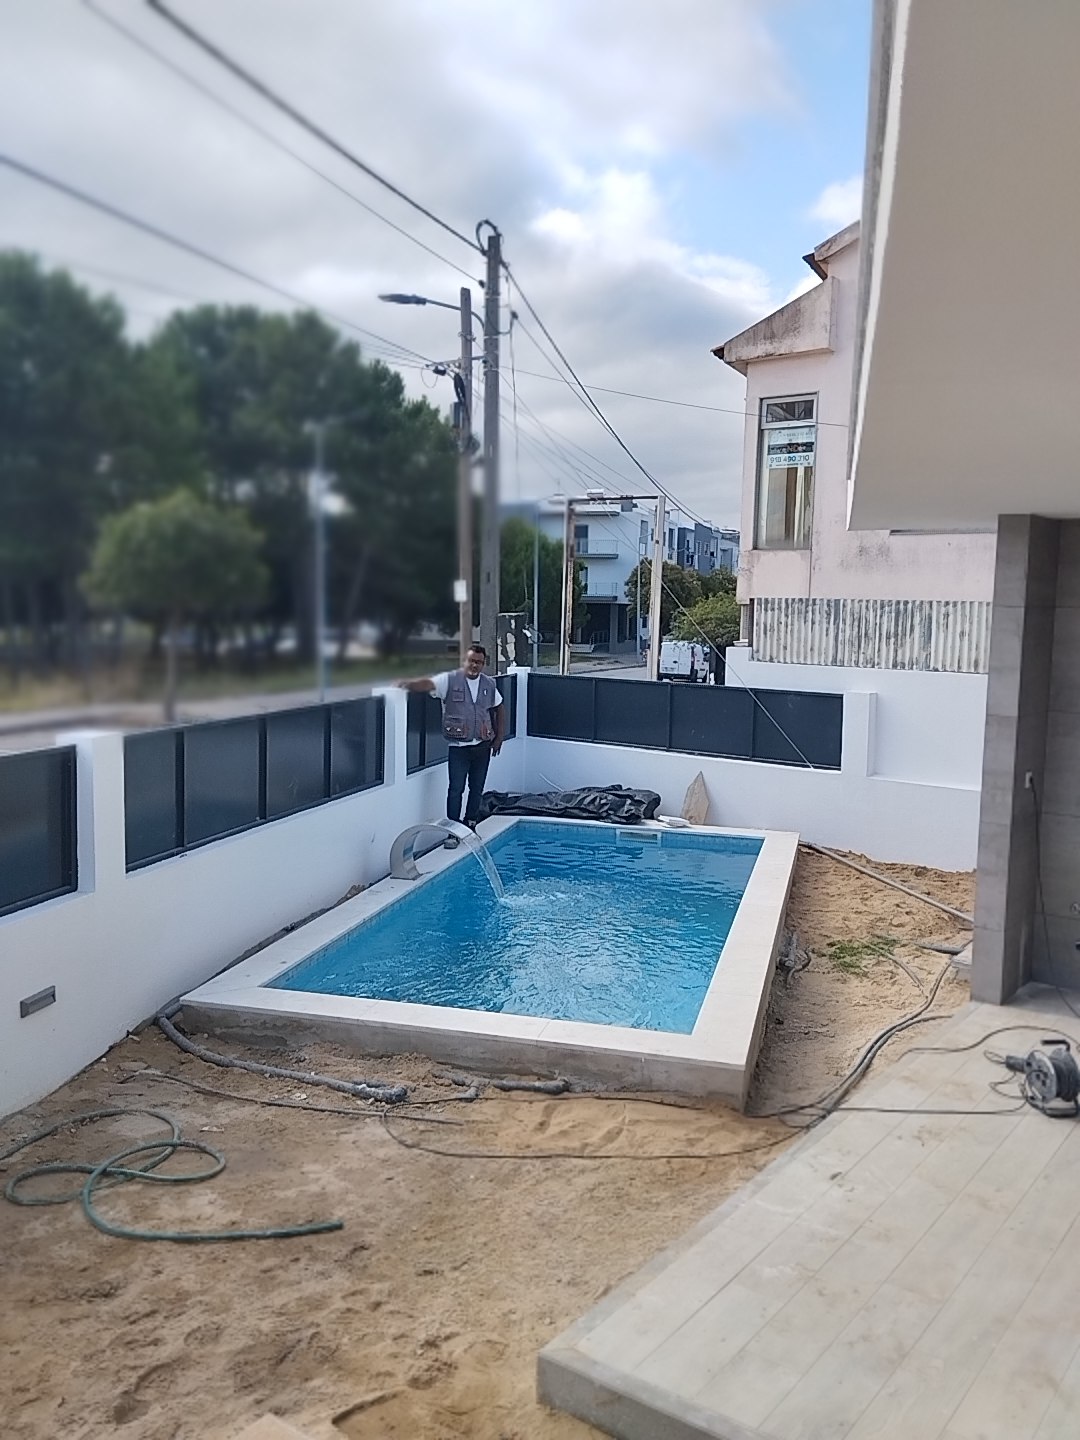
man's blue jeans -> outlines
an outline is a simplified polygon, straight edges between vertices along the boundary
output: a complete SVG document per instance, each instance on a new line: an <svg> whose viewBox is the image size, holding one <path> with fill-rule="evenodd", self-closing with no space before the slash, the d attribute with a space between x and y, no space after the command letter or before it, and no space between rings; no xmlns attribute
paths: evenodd
<svg viewBox="0 0 1080 1440"><path fill-rule="evenodd" d="M452 820L460 820L463 795L468 786L468 799L465 812L465 823L471 826L477 823L493 746L489 740L474 745L460 746L450 745L448 753L449 785L447 800L447 817Z"/></svg>

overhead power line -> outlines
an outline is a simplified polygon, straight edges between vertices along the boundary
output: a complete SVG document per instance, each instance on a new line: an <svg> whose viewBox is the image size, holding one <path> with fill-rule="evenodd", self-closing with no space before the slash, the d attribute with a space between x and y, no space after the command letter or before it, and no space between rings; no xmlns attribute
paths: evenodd
<svg viewBox="0 0 1080 1440"><path fill-rule="evenodd" d="M226 52L173 12L160 0L145 0L151 10L246 85L301 127L381 186L474 251L484 253L478 241L467 236L385 177L274 90L229 56Z"/></svg>
<svg viewBox="0 0 1080 1440"><path fill-rule="evenodd" d="M71 185L7 154L0 152L0 164L79 203L261 288L305 309L311 310L336 325L344 327L375 340L395 352L426 363L429 357L369 330L322 307L199 246Z"/></svg>
<svg viewBox="0 0 1080 1440"><path fill-rule="evenodd" d="M604 393L656 403L747 418L757 418L754 411L679 400L669 397L664 397L591 384L586 384L583 388L592 393ZM574 388L564 376L555 373L547 374L525 370L518 367L516 374L563 384L570 388ZM835 422L818 419L814 423L818 425L845 429L850 428L846 422Z"/></svg>
<svg viewBox="0 0 1080 1440"><path fill-rule="evenodd" d="M510 267L506 264L505 269L509 278L513 279L520 299L538 326L573 381L571 389L591 412L640 473L675 506L689 517L702 524L709 524L704 518L678 500L645 466L625 442L600 408L581 380L516 278L511 275ZM523 331L538 349L542 349L526 327L522 326Z"/></svg>
<svg viewBox="0 0 1080 1440"><path fill-rule="evenodd" d="M468 279L474 278L469 272L395 222L315 165L268 129L223 98L200 80L116 18L99 8L98 0L81 0L88 11L201 95L271 145L332 187L366 212L435 258Z"/></svg>

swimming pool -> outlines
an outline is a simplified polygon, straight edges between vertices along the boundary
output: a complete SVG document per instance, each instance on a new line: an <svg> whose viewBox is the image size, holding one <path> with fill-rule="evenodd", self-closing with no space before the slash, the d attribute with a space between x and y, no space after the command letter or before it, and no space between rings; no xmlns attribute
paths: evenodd
<svg viewBox="0 0 1080 1440"><path fill-rule="evenodd" d="M469 848L433 851L419 862L419 880L386 879L182 997L186 1018L204 1030L285 1044L325 1038L367 1054L417 1052L461 1067L523 1073L560 1074L605 1085L723 1095L742 1104L756 1058L799 839L788 832L743 832L711 827L617 826L575 821L504 817L485 823L482 833L506 886L500 903Z"/></svg>
<svg viewBox="0 0 1080 1440"><path fill-rule="evenodd" d="M271 983L275 988L632 1027L690 1034L762 845L760 837L704 835L593 824L538 823L504 830L488 847L506 891L499 899L478 862L451 865L414 895L400 898Z"/></svg>

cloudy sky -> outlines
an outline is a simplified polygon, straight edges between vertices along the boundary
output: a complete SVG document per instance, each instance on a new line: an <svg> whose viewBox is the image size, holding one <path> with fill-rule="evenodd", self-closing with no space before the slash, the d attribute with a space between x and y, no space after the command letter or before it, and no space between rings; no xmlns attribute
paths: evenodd
<svg viewBox="0 0 1080 1440"><path fill-rule="evenodd" d="M678 497L719 524L737 524L743 382L708 352L809 283L800 256L857 214L863 146L870 0L502 0L168 0L177 12L389 178L468 236L484 217L499 224L508 261L552 333L586 384L717 408L696 410L596 391L595 398L644 464ZM378 293L404 290L455 303L460 285L481 278L481 257L361 175L201 55L138 0L93 0L93 4L442 258L431 255L217 106L93 14L85 0L0 0L0 124L5 152L128 210L420 356L440 360L456 354L458 325L447 311L381 305ZM122 300L140 336L175 308L199 299L284 305L270 294L0 168L2 244L33 249ZM504 496L540 497L635 475L631 466L533 344L536 328L518 301L522 321L513 334L519 420L514 431L509 351L504 349ZM404 367L409 390L448 406L450 381ZM362 338L368 355L402 353Z"/></svg>

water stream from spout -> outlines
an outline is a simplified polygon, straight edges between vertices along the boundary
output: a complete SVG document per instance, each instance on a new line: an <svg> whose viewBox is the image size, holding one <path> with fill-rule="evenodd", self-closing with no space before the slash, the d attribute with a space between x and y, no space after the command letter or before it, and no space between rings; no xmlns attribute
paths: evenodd
<svg viewBox="0 0 1080 1440"><path fill-rule="evenodd" d="M458 822L447 819L433 822L432 828L444 830L466 845L483 870L498 901L502 902L505 898L505 889L497 868L491 855L483 840L473 831Z"/></svg>

